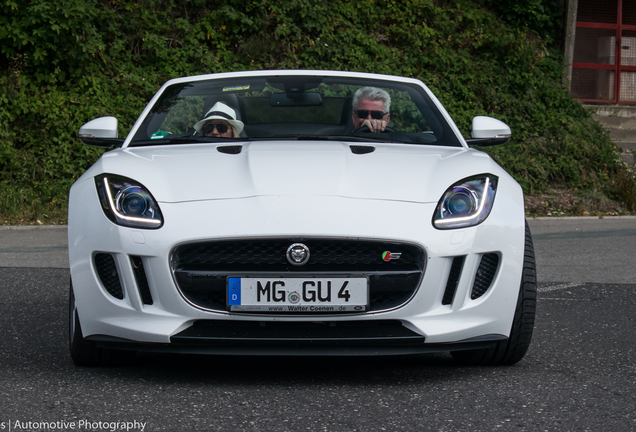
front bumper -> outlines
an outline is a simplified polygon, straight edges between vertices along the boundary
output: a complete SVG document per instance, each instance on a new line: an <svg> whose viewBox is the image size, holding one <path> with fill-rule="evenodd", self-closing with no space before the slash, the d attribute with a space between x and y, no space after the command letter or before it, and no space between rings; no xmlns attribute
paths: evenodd
<svg viewBox="0 0 636 432"><path fill-rule="evenodd" d="M501 335L488 335L450 343L426 343L424 336L406 328L399 320L374 320L317 322L241 321L203 320L194 322L189 328L171 337L171 343L143 343L100 335L90 336L87 339L104 348L150 352L192 354L298 356L356 356L407 355L486 348L494 348L496 344L508 339Z"/></svg>
<svg viewBox="0 0 636 432"><path fill-rule="evenodd" d="M266 196L237 199L180 203L159 203L166 222L160 230L140 230L116 226L106 218L98 204L93 181L83 181L72 188L69 213L69 248L72 279L83 335L102 344L185 352L251 353L260 341L270 346L260 351L284 353L298 350L294 346L304 346L302 352L379 353L408 353L451 350L493 344L509 335L518 294L523 260L524 220L521 194L516 185L500 183L495 205L488 219L477 227L443 231L434 229L430 223L436 203L365 200L326 196ZM317 238L321 237L401 242L419 245L425 252L425 270L415 294L402 306L388 310L336 315L287 315L236 313L203 309L189 302L177 288L170 262L172 250L179 244L227 239L296 238ZM383 341L364 341L363 333L323 338L312 329L304 338L290 337L283 341L269 341L268 333L217 340L213 337L189 338L196 328L212 328L222 322L263 327L274 325L308 325L317 321L337 327L337 323L399 323L399 331L410 335L407 341L395 336L378 336ZM121 296L113 296L96 268L95 257L108 254L121 289ZM482 261L485 256L498 258L488 286L477 298L473 298L473 287L483 268ZM449 300L449 284L453 292Z"/></svg>

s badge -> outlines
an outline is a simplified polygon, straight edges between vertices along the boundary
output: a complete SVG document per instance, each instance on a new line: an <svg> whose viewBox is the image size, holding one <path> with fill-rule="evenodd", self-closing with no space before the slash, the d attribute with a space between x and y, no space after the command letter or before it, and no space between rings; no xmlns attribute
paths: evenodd
<svg viewBox="0 0 636 432"><path fill-rule="evenodd" d="M395 252L385 251L382 255L382 259L386 262L393 260L401 259L400 258L402 253L400 252Z"/></svg>

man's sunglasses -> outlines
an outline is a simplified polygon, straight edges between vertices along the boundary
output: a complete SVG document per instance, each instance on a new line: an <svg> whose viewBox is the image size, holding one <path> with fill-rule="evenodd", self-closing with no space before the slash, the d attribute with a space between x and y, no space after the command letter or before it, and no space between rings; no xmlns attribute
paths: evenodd
<svg viewBox="0 0 636 432"><path fill-rule="evenodd" d="M355 110L354 112L357 117L361 119L367 119L370 112L372 120L373 119L379 120L381 119L386 115L390 113L386 112L385 112L377 110L368 110L358 109L360 110Z"/></svg>
<svg viewBox="0 0 636 432"><path fill-rule="evenodd" d="M219 134L223 134L227 132L228 130L228 125L223 123L218 123L220 124L207 124L203 126L202 131L203 135L207 135L212 134L215 128L217 130Z"/></svg>

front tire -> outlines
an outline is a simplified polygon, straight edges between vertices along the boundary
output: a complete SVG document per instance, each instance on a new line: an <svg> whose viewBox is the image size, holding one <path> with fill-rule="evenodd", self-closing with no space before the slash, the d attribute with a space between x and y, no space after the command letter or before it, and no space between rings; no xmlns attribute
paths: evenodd
<svg viewBox="0 0 636 432"><path fill-rule="evenodd" d="M536 306L536 266L532 239L529 227L526 221L525 226L525 244L523 268L518 298L509 338L505 341L499 342L494 348L458 351L452 352L452 356L457 362L467 365L511 365L517 363L525 356L530 344L534 327Z"/></svg>
<svg viewBox="0 0 636 432"><path fill-rule="evenodd" d="M120 351L98 347L95 342L87 341L83 336L76 305L72 283L71 281L69 296L69 347L71 358L77 366L87 366L91 367L98 366L107 366L124 362L134 356L134 352Z"/></svg>

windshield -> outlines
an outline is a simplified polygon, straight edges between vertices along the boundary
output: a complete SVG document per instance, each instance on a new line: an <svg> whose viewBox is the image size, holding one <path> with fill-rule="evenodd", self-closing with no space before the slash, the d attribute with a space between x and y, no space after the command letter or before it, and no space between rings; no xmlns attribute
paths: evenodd
<svg viewBox="0 0 636 432"><path fill-rule="evenodd" d="M328 139L361 142L392 142L462 147L460 143L447 122L422 87L414 84L372 79L342 77L300 76L257 76L227 79L214 79L174 84L166 88L136 132L129 146L206 142L233 141ZM370 130L364 118L377 125L372 119L381 121L383 130Z"/></svg>

